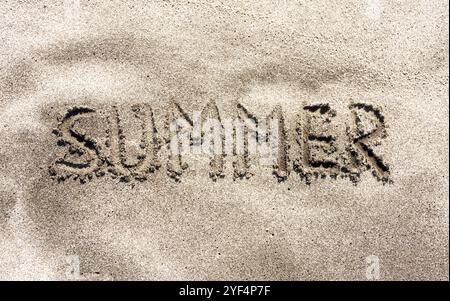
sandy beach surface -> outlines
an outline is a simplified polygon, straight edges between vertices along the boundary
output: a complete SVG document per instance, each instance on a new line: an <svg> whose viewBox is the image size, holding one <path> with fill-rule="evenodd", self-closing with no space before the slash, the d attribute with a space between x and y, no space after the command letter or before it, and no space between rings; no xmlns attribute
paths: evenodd
<svg viewBox="0 0 450 301"><path fill-rule="evenodd" d="M449 71L448 0L425 1L352 0L338 1L218 1L104 1L72 0L64 1L0 1L0 280L70 279L101 280L449 280L449 118L448 79ZM171 155L167 145L168 119L178 117L189 121L194 111L215 119L278 116L281 125L277 165L259 165L257 155L186 155L181 158Z"/></svg>

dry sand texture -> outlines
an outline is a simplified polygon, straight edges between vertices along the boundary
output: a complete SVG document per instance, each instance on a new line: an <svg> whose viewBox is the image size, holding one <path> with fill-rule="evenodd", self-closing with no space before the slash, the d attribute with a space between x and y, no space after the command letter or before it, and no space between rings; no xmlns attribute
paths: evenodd
<svg viewBox="0 0 450 301"><path fill-rule="evenodd" d="M448 108L448 1L390 1L386 0L336 1L87 1L12 1L0 0L0 279L68 279L241 280L253 279L276 280L363 280L379 276L380 280L448 279L448 174ZM277 166L260 167L252 156L184 156L181 161L167 152L167 118L191 116L191 112L203 110L202 117L249 117L278 116L282 126Z"/></svg>

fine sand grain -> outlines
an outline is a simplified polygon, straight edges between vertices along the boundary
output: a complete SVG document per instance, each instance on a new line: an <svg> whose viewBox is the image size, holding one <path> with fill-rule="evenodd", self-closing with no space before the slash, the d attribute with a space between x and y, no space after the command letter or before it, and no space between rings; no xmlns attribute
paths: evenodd
<svg viewBox="0 0 450 301"><path fill-rule="evenodd" d="M306 1L73 1L1 1L0 10L0 279L178 280L448 280L449 190L448 1L390 1L386 0ZM267 116L279 120L277 165L259 165L259 157L247 154L174 156L168 148L170 121L179 117L193 126L193 112L201 112L201 119L214 118L224 123L227 118L261 120Z"/></svg>

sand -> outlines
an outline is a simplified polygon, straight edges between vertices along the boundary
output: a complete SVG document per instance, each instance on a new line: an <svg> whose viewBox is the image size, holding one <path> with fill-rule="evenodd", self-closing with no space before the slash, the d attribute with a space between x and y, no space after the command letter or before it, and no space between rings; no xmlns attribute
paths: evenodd
<svg viewBox="0 0 450 301"><path fill-rule="evenodd" d="M0 8L0 279L154 280L448 280L449 165L448 38L448 1L439 1L269 1L93 1L3 2ZM277 166L260 166L256 157L244 155L207 156L203 155L171 156L167 148L168 119L178 117L188 119L196 110L218 119L279 116L282 124Z"/></svg>

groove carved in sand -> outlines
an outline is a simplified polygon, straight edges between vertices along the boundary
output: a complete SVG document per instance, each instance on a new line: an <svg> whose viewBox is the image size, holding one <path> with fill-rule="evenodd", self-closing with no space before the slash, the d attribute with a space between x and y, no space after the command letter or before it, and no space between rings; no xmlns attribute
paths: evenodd
<svg viewBox="0 0 450 301"><path fill-rule="evenodd" d="M100 177L108 173L126 182L133 180L145 181L163 165L168 176L178 182L189 168L189 158L183 151L172 153L169 145L174 142L177 149L183 147L180 142L171 140L171 133L174 129L172 121L181 120L186 126L181 129L175 127L175 131L182 131L188 138L190 148L194 155L202 155L200 150L207 141L207 154L209 158L209 176L213 181L226 177L225 162L231 160L233 170L227 175L234 180L245 179L258 175L262 169L255 169L255 155L249 152L249 144L254 143L268 142L268 133L276 132L277 141L269 141L271 146L275 146L275 163L268 167L276 179L280 182L296 178L292 175L297 173L297 178L309 184L315 179L326 178L347 178L357 184L362 172L369 169L375 178L385 183L392 183L389 166L374 149L387 135L385 121L380 109L369 104L357 103L350 105L351 119L346 122L346 128L339 132L334 121L340 116L328 103L303 105L297 112L294 122L287 122L281 105L276 107L263 119L256 116L240 104L236 105L234 118L244 126L235 127L223 119L215 102L211 101L200 111L192 117L175 101L171 101L166 110L162 131L157 131L157 119L150 105L146 103L131 105L132 116L139 122L140 139L139 146L141 153L135 156L135 163L128 163L129 155L126 148L127 137L124 133L124 124L118 107L103 108L75 107L68 110L54 131L57 138L57 147L65 149L65 154L54 162L49 168L50 175L61 182L72 177L83 182L96 176ZM83 122L85 116L97 117L103 114L102 120L107 120L104 143L102 139L77 130L75 125ZM196 124L199 120L214 130L209 132ZM266 130L263 135L256 130L264 126ZM214 148L224 152L209 152ZM130 108L120 108L127 112ZM271 123L263 120L276 121Z"/></svg>

